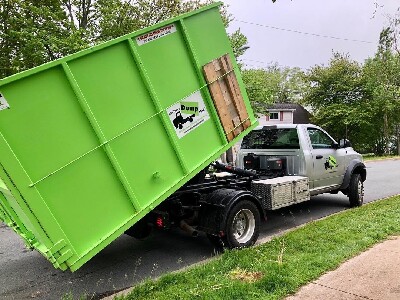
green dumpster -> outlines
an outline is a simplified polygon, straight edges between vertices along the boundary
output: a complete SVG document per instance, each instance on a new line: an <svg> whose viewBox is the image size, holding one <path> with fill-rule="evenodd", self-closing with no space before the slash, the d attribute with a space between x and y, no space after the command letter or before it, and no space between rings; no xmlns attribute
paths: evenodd
<svg viewBox="0 0 400 300"><path fill-rule="evenodd" d="M15 230L24 240L28 247L38 250L58 268L75 271L179 188L256 126L255 120L219 12L217 3L35 68L0 80L0 219ZM231 97L231 102L225 100L227 96Z"/></svg>

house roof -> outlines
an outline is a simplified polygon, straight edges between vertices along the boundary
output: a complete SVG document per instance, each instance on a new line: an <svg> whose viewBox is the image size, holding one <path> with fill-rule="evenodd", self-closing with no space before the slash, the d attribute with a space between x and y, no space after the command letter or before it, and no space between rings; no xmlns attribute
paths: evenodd
<svg viewBox="0 0 400 300"><path fill-rule="evenodd" d="M267 107L268 111L270 109L288 109L293 110L291 109L296 109L301 105L293 103L276 103Z"/></svg>
<svg viewBox="0 0 400 300"><path fill-rule="evenodd" d="M267 105L267 110L270 111L274 111L278 110L282 111L289 110L293 111L293 123L296 124L305 124L310 123L310 117L311 115L302 105L294 103L275 103L275 104L268 106Z"/></svg>

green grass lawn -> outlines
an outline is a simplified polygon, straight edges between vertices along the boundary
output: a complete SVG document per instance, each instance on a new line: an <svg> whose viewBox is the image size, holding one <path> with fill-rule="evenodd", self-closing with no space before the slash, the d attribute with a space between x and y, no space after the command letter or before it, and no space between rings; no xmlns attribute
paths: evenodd
<svg viewBox="0 0 400 300"><path fill-rule="evenodd" d="M248 249L229 251L208 262L180 272L165 275L157 280L149 280L138 286L128 295L117 299L259 299L280 299L295 292L303 285L317 278L327 271L334 269L346 260L360 253L375 244L391 236L400 234L400 195L336 214L322 220L312 222L302 227L278 237L267 243Z"/></svg>
<svg viewBox="0 0 400 300"><path fill-rule="evenodd" d="M369 155L363 155L364 162L365 161L379 160L392 159L400 159L400 156L392 155L383 156Z"/></svg>

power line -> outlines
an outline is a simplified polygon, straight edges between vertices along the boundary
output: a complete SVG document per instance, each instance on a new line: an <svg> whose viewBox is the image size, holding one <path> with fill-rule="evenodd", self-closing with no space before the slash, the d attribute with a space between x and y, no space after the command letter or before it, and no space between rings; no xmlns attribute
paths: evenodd
<svg viewBox="0 0 400 300"><path fill-rule="evenodd" d="M259 63L267 65L272 65L276 62L270 61L272 62L267 62L263 61L250 59L244 58L239 58L239 60L243 60L253 62Z"/></svg>
<svg viewBox="0 0 400 300"><path fill-rule="evenodd" d="M367 43L372 44L375 42L361 40L351 39L338 37L326 35L323 35L314 33L306 32L295 30L283 28L267 25L256 23L240 20L235 19L232 21L234 21L247 24L266 28L278 30L295 33L306 35L308 35L325 38L348 41L354 42Z"/></svg>
<svg viewBox="0 0 400 300"><path fill-rule="evenodd" d="M240 57L239 59L238 57L238 61L242 61L243 60L259 63L263 64L270 65L278 64L280 66L277 62L273 61L268 62L260 60L257 60L245 58Z"/></svg>
<svg viewBox="0 0 400 300"><path fill-rule="evenodd" d="M281 67L284 68L288 66L283 66L279 64L277 64L277 62L272 61L268 62L257 60L250 59L244 58L239 58L239 62L242 62L244 66L249 67L256 67L259 69L265 69L271 66L278 66L280 69ZM249 61L253 63L247 63L242 61ZM304 68L298 67L299 69L303 69ZM290 68L292 68L291 66ZM263 65L260 65L261 64Z"/></svg>

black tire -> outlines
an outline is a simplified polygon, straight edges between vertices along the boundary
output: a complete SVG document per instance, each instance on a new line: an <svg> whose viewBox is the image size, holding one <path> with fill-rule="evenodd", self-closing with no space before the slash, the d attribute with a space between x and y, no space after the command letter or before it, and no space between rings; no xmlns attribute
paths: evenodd
<svg viewBox="0 0 400 300"><path fill-rule="evenodd" d="M352 174L349 185L348 192L349 201L350 203L350 207L357 207L362 206L364 198L364 189L363 182L361 178L361 175L356 173L357 174Z"/></svg>
<svg viewBox="0 0 400 300"><path fill-rule="evenodd" d="M152 230L152 227L148 224L147 219L148 218L144 218L125 231L125 235L126 234L137 239L143 239L149 236Z"/></svg>
<svg viewBox="0 0 400 300"><path fill-rule="evenodd" d="M248 247L254 245L259 235L260 219L260 214L255 204L250 201L244 200L239 202L232 208L228 214L225 229L225 235L223 238L224 246L230 248L239 248Z"/></svg>

